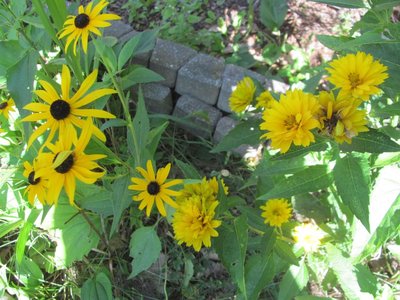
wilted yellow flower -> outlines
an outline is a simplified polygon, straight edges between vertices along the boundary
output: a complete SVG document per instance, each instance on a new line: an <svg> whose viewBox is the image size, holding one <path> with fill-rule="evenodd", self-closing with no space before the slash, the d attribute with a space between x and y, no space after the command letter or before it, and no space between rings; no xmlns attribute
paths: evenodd
<svg viewBox="0 0 400 300"><path fill-rule="evenodd" d="M106 21L114 20L118 20L121 18L114 14L99 14L109 3L103 0L100 0L93 8L93 2L90 2L85 8L81 5L78 10L78 15L76 16L72 15L68 16L66 21L64 23L64 28L60 31L59 36L60 39L68 35L65 48L66 52L74 39L75 41L73 47L74 54L76 54L76 47L80 38L82 41L82 47L84 52L87 53L89 35L91 32L101 37L101 33L98 28L108 27L112 24Z"/></svg>
<svg viewBox="0 0 400 300"><path fill-rule="evenodd" d="M303 223L303 224L296 226L292 234L297 245L303 248L307 252L313 252L317 251L321 243L321 239L325 236L324 235L323 231L319 229L319 227L311 223Z"/></svg>
<svg viewBox="0 0 400 300"><path fill-rule="evenodd" d="M271 226L279 227L290 220L292 213L292 209L288 200L281 198L279 199L272 199L268 200L264 205L260 207L263 211L261 215L264 219L264 223L268 224Z"/></svg>
<svg viewBox="0 0 400 300"><path fill-rule="evenodd" d="M357 109L357 103L353 101L348 101L345 99L335 99L333 93L321 92L319 95L319 102L321 105L320 115L321 131L325 134L334 138L337 142L342 143L344 142L351 143L352 137L357 136L359 132L365 132L369 130L365 125L367 124L366 111Z"/></svg>
<svg viewBox="0 0 400 300"><path fill-rule="evenodd" d="M35 176L35 170L36 172L42 168L46 167L45 162L35 159L32 165L27 161L23 162L24 168L23 176L27 178L29 184L25 190L28 195L28 200L31 205L35 205L34 204L36 197L42 204L46 204L46 196L48 185L48 180L49 179Z"/></svg>
<svg viewBox="0 0 400 300"><path fill-rule="evenodd" d="M237 85L235 90L232 93L230 98L229 99L229 104L230 108L233 112L240 113L242 112L252 103L256 89L256 88L253 81L250 77L244 77Z"/></svg>
<svg viewBox="0 0 400 300"><path fill-rule="evenodd" d="M344 96L350 96L356 99L368 100L370 96L378 93L381 91L377 86L382 83L388 78L387 67L375 60L372 55L362 52L358 52L355 54L349 54L343 57L333 60L329 65L331 66L326 69L330 74L328 80L338 88L341 88L340 93Z"/></svg>
<svg viewBox="0 0 400 300"><path fill-rule="evenodd" d="M273 107L272 106L272 103L276 101L276 100L268 90L266 90L260 94L256 99L257 103L256 104L256 108L264 108L264 109Z"/></svg>
<svg viewBox="0 0 400 300"><path fill-rule="evenodd" d="M320 107L316 98L312 95L299 90L294 90L281 95L279 103L276 101L272 103L272 107L264 111L263 116L264 122L260 124L260 129L270 131L260 137L270 139L271 139L271 146L275 149L280 149L280 152L284 153L288 151L292 143L296 145L309 146L311 142L315 141L314 136L311 130L320 126L320 124L316 118L316 114Z"/></svg>
<svg viewBox="0 0 400 300"><path fill-rule="evenodd" d="M187 196L184 199L181 195L177 201L179 205L173 216L172 224L176 240L177 240L179 244L185 243L188 247L192 246L196 251L200 251L202 245L209 247L211 246L211 237L217 237L218 233L215 229L221 225L221 221L214 219L215 215L215 209L219 203L216 199L212 200L195 192L201 190L200 183L198 184L189 186L185 185L182 194Z"/></svg>

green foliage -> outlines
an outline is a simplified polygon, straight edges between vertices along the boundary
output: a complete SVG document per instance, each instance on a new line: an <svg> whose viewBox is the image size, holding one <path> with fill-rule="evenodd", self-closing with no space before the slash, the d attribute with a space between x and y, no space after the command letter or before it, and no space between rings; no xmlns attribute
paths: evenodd
<svg viewBox="0 0 400 300"><path fill-rule="evenodd" d="M271 0L262 0L260 4L260 16L261 21L268 29L272 31L279 28L283 23L286 16L288 10L288 6L287 1Z"/></svg>
<svg viewBox="0 0 400 300"><path fill-rule="evenodd" d="M110 281L106 274L102 273L98 273L94 278L89 279L83 284L81 292L81 300L109 300L113 299L111 282Z"/></svg>

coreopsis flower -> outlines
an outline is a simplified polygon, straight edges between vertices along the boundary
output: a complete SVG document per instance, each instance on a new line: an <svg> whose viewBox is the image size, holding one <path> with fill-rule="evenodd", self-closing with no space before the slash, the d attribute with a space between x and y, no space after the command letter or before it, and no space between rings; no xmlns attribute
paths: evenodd
<svg viewBox="0 0 400 300"><path fill-rule="evenodd" d="M311 130L320 126L319 122L316 118L316 114L319 110L320 106L316 98L312 95L299 90L294 90L280 96L280 101L274 101L271 108L267 108L263 113L263 118L264 122L260 125L260 130L267 130L268 132L260 137L270 139L272 148L276 149L280 149L280 152L284 153L288 151L292 143L298 146L301 145L305 147L309 146L311 142L316 141Z"/></svg>
<svg viewBox="0 0 400 300"><path fill-rule="evenodd" d="M46 167L45 162L35 159L31 165L28 161L23 162L24 169L23 176L27 178L28 182L28 186L26 187L25 191L28 195L28 200L31 205L35 205L34 204L36 197L42 204L46 204L46 197L48 186L48 178L36 176L36 172L42 168Z"/></svg>
<svg viewBox="0 0 400 300"><path fill-rule="evenodd" d="M321 240L324 236L323 232L318 226L311 223L303 223L295 227L292 233L295 241L298 246L303 248L307 252L316 252L321 244Z"/></svg>
<svg viewBox="0 0 400 300"><path fill-rule="evenodd" d="M321 92L319 95L319 102L321 105L321 109L319 113L322 133L332 137L339 143L348 142L346 143L351 143L352 137L357 136L359 132L365 132L369 130L365 125L367 124L366 111L357 109L357 103L353 101L348 101L345 99L336 99L332 92L331 93L325 92Z"/></svg>
<svg viewBox="0 0 400 300"><path fill-rule="evenodd" d="M195 192L201 190L200 183L195 187L192 185L185 185L184 189L182 193L186 197L184 198L180 197L179 201L177 200L179 205L173 216L172 224L175 238L179 244L185 243L188 247L192 246L195 251L200 251L202 245L209 248L211 245L211 237L217 237L219 233L215 230L221 225L221 221L215 219L215 209L219 203L214 196L213 201L206 197Z"/></svg>
<svg viewBox="0 0 400 300"><path fill-rule="evenodd" d="M273 107L272 106L272 103L276 101L276 100L268 90L266 90L260 94L256 99L256 108L264 108L264 109Z"/></svg>
<svg viewBox="0 0 400 300"><path fill-rule="evenodd" d="M253 81L250 77L244 77L237 85L235 89L232 93L229 99L229 106L232 111L237 113L241 113L242 112L252 103L256 89L255 85Z"/></svg>
<svg viewBox="0 0 400 300"><path fill-rule="evenodd" d="M326 69L330 74L328 80L338 88L341 88L340 93L344 96L350 96L356 99L368 100L370 96L379 93L380 90L377 86L384 82L385 79L388 78L387 67L382 64L378 61L374 59L372 55L362 52L358 52L355 54L348 54L343 57L333 60Z"/></svg>
<svg viewBox="0 0 400 300"><path fill-rule="evenodd" d="M7 100L0 103L0 115L3 114L7 120L8 118L9 120L9 113L13 111L15 111L15 103L13 99L11 98Z"/></svg>
<svg viewBox="0 0 400 300"><path fill-rule="evenodd" d="M95 70L87 77L74 95L70 96L71 76L70 72L67 66L63 65L62 69L61 84L61 95L49 82L42 80L38 81L45 90L36 90L35 94L41 98L43 102L36 102L28 104L23 108L35 112L25 118L21 121L35 121L46 120L31 135L28 142L28 147L40 136L48 129L51 129L46 142L51 142L58 129L59 131L59 136L65 139L70 139L75 143L77 139L77 133L75 127L82 128L84 121L81 117L116 118L113 114L103 110L88 108L83 108L88 104L106 95L116 93L115 89L100 89L87 93L97 79L98 70ZM104 142L106 139L105 135L98 128L94 126L93 131L95 136Z"/></svg>
<svg viewBox="0 0 400 300"><path fill-rule="evenodd" d="M269 226L279 227L290 220L292 213L292 209L288 200L281 198L278 199L272 199L268 200L264 205L260 207L263 211L261 215L264 219L264 223L271 225Z"/></svg>
<svg viewBox="0 0 400 300"><path fill-rule="evenodd" d="M178 196L179 192L170 189L171 187L182 183L184 180L177 179L166 181L170 172L171 164L169 163L163 168L158 169L157 173L154 171L151 160L148 160L146 166L147 170L137 166L136 170L141 174L143 178L133 177L131 179L134 184L129 186L128 189L141 192L139 194L133 196L133 201L140 201L139 209L142 210L146 207L146 215L150 216L151 211L155 202L158 210L162 216L166 216L166 212L164 202L172 207L177 208L178 206L174 200L170 197Z"/></svg>
<svg viewBox="0 0 400 300"><path fill-rule="evenodd" d="M47 143L46 146L52 153L40 153L38 159L43 160L43 164L49 166L41 169L36 172L35 178L48 178L48 186L46 200L48 204L57 204L60 193L63 187L68 197L70 204L74 206L75 200L76 179L87 184L93 184L106 173L95 161L107 156L100 154L85 154L84 151L92 136L94 127L90 117L84 123L81 133L75 146L73 146L71 139L64 139L61 137L56 144Z"/></svg>
<svg viewBox="0 0 400 300"><path fill-rule="evenodd" d="M65 48L66 52L73 41L74 41L73 48L74 53L76 56L76 49L79 39L81 39L83 51L87 53L89 34L93 33L96 35L101 36L100 28L107 27L111 25L108 21L114 20L118 20L121 18L117 15L113 14L99 14L109 3L107 1L101 0L93 8L93 2L90 2L85 8L81 5L78 10L78 16L72 15L68 16L66 22L65 20L63 28L59 34L59 38L61 39L68 35Z"/></svg>

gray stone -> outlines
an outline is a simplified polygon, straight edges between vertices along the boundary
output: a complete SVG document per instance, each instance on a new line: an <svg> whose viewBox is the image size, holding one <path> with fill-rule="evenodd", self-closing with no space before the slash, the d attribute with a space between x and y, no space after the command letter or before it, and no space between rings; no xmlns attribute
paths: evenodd
<svg viewBox="0 0 400 300"><path fill-rule="evenodd" d="M118 38L122 37L125 34L133 30L133 28L129 25L121 21L112 21L111 23L112 25L104 29L104 36L112 36Z"/></svg>
<svg viewBox="0 0 400 300"><path fill-rule="evenodd" d="M224 63L223 59L219 59L203 54L198 54L182 67L178 72L175 90L181 95L190 95L209 104L214 105L217 101L222 81L222 75L224 68Z"/></svg>
<svg viewBox="0 0 400 300"><path fill-rule="evenodd" d="M168 41L164 40L158 39L150 59L150 69L156 72L165 78L165 81L161 82L163 84L172 88L175 86L177 74L179 69L192 58L198 53L196 51L188 47Z"/></svg>
<svg viewBox="0 0 400 300"><path fill-rule="evenodd" d="M270 91L272 91L276 93L286 93L290 86L283 82L271 79L267 79L265 88L269 90Z"/></svg>
<svg viewBox="0 0 400 300"><path fill-rule="evenodd" d="M213 139L214 143L217 144L235 127L238 122L235 120L229 117L225 116L220 119L217 124L214 132ZM246 154L248 148L252 146L244 144L243 144L234 149L231 151L242 156Z"/></svg>
<svg viewBox="0 0 400 300"><path fill-rule="evenodd" d="M192 134L200 137L209 138L213 132L219 119L221 118L222 114L219 110L214 107L203 102L195 98L188 95L182 95L178 100L175 106L173 113L174 116L182 118L182 123L179 125L183 128L187 130Z"/></svg>
<svg viewBox="0 0 400 300"><path fill-rule="evenodd" d="M172 112L173 106L171 91L168 87L157 83L142 84L142 89L146 107L149 112L163 114L169 114Z"/></svg>
<svg viewBox="0 0 400 300"><path fill-rule="evenodd" d="M229 106L229 99L232 92L235 88L240 80L247 76L253 78L251 79L257 80L260 84L264 86L266 81L266 78L260 74L246 69L242 67L231 64L226 65L224 70L221 90L219 95L217 107L222 110L226 112L231 113L232 112Z"/></svg>

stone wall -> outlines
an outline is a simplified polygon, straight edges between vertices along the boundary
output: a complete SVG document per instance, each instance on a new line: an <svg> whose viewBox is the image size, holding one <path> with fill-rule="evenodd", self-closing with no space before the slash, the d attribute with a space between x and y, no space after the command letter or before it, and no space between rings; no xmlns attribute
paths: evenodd
<svg viewBox="0 0 400 300"><path fill-rule="evenodd" d="M186 122L182 122L181 126L194 135L205 138L211 138L217 143L235 126L236 121L229 116L232 112L229 107L229 98L232 91L243 77L248 76L260 82L266 89L279 93L285 92L288 88L286 84L275 80L268 79L260 74L232 64L225 64L223 59L200 53L188 47L169 41L157 39L154 49L150 52L141 54L133 59L133 63L143 65L163 76L165 80L155 83L143 84L143 92L148 112L167 114L186 118ZM127 40L137 33L127 24L118 21L106 29L103 35L116 37L121 41ZM239 147L236 152L243 153L247 147Z"/></svg>

